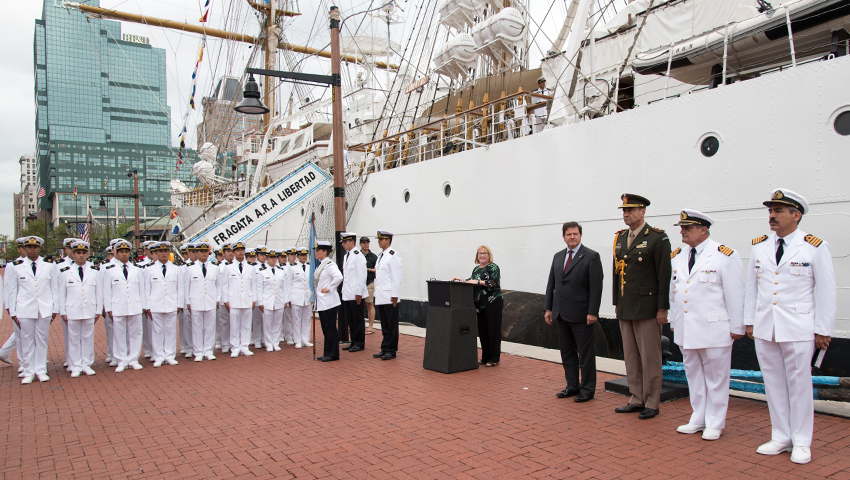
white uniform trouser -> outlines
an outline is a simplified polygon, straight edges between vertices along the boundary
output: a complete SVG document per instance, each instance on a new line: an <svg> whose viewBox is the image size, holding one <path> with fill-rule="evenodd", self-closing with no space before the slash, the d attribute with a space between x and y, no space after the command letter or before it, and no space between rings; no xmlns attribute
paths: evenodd
<svg viewBox="0 0 850 480"><path fill-rule="evenodd" d="M814 341L786 342L767 341L756 338L755 342L757 355L763 376L772 428L772 440L784 444L790 444L800 447L810 447L812 442L814 413L813 389L810 365L814 351Z"/></svg>
<svg viewBox="0 0 850 480"><path fill-rule="evenodd" d="M539 109L545 111L541 114L537 114L537 111L532 117L534 123L533 130L535 134L540 133L544 128L547 115L544 108Z"/></svg>
<svg viewBox="0 0 850 480"><path fill-rule="evenodd" d="M292 340L293 336L292 319L292 308L289 306L285 306L283 315L282 324L282 328L280 337L280 341Z"/></svg>
<svg viewBox="0 0 850 480"><path fill-rule="evenodd" d="M176 351L176 347L177 311L163 313L151 312L151 344L152 360L161 362L167 359L175 359Z"/></svg>
<svg viewBox="0 0 850 480"><path fill-rule="evenodd" d="M113 316L113 358L117 360L120 366L127 366L138 363L139 357L141 353L143 329L142 324L142 314L121 316L117 315Z"/></svg>
<svg viewBox="0 0 850 480"><path fill-rule="evenodd" d="M65 358L65 363L67 363L67 366L70 367L71 363L69 359L69 332L68 325L65 321L61 321L63 329L63 335Z"/></svg>
<svg viewBox="0 0 850 480"><path fill-rule="evenodd" d="M24 375L46 374L47 351L47 347L51 317L27 318L17 317L20 324L20 332L21 352L23 356L21 362L24 368Z"/></svg>
<svg viewBox="0 0 850 480"><path fill-rule="evenodd" d="M249 344L251 335L252 317L252 308L235 308L231 307L230 312L230 341L232 350L239 350L244 352L249 351Z"/></svg>
<svg viewBox="0 0 850 480"><path fill-rule="evenodd" d="M178 322L178 332L180 349L181 353L193 353L192 349L193 339L189 332L191 331L191 315L188 310L184 310L177 313Z"/></svg>
<svg viewBox="0 0 850 480"><path fill-rule="evenodd" d="M270 309L266 308L263 314L262 330L263 334L263 342L266 348L270 348L279 345L280 337L280 331L282 327L282 323L281 319L283 315L283 308L277 309Z"/></svg>
<svg viewBox="0 0 850 480"><path fill-rule="evenodd" d="M153 358L152 337L152 333L151 318L146 315L143 315L142 320L143 333L142 338L142 347L145 353L145 356Z"/></svg>
<svg viewBox="0 0 850 480"><path fill-rule="evenodd" d="M231 348L230 337L230 324L229 313L226 307L222 303L217 310L217 326L218 336L220 336L220 343L222 350Z"/></svg>
<svg viewBox="0 0 850 480"><path fill-rule="evenodd" d="M292 330L293 340L297 343L306 343L310 342L311 329L312 323L312 305L310 304L304 306L292 305Z"/></svg>
<svg viewBox="0 0 850 480"><path fill-rule="evenodd" d="M689 424L694 425L703 425L710 429L720 430L724 429L728 406L730 379L732 346L700 349L682 349L685 370L689 389L690 401L693 411Z"/></svg>
<svg viewBox="0 0 850 480"><path fill-rule="evenodd" d="M252 312L252 327L251 342L257 347L259 347L263 340L263 314L258 307L255 307Z"/></svg>
<svg viewBox="0 0 850 480"><path fill-rule="evenodd" d="M9 358L13 351L16 351L19 363L20 364L22 356L20 348L19 335L20 331L17 325L13 322L14 331L13 332L5 343L0 349L0 355Z"/></svg>
<svg viewBox="0 0 850 480"><path fill-rule="evenodd" d="M193 348L195 356L208 355L213 355L213 351L215 340L216 309L204 311L193 310L191 314L193 339Z"/></svg>
<svg viewBox="0 0 850 480"><path fill-rule="evenodd" d="M69 367L72 372L81 372L83 367L92 365L94 358L94 325L95 321L93 317L90 319L69 319L67 324L68 334L68 350L66 355Z"/></svg>
<svg viewBox="0 0 850 480"><path fill-rule="evenodd" d="M103 315L103 322L105 330L107 345L107 357L110 357L114 360L116 360L113 354L113 346L114 342L113 331L113 322L112 318L108 315Z"/></svg>

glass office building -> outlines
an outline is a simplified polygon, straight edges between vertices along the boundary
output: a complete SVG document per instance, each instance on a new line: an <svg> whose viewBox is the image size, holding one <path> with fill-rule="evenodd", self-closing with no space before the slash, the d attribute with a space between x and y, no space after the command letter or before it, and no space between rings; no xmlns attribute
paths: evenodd
<svg viewBox="0 0 850 480"><path fill-rule="evenodd" d="M85 221L87 208L102 221L109 217L111 223L134 220L134 198L101 197L105 194L133 194L133 179L127 176L129 170L138 170L142 208L139 213L142 219L155 219L170 212L170 180L174 178L194 186L191 168L196 156L194 151L184 149L184 163L176 173L177 148L171 146L171 110L166 104L166 65L165 50L151 47L148 38L122 33L120 22L87 17L79 11L62 8L62 0L44 0L42 18L35 21L34 47L38 185L45 188L47 195L39 200L40 218L46 218L54 223ZM98 6L100 0L90 0L87 4ZM73 197L75 186L79 195Z"/></svg>

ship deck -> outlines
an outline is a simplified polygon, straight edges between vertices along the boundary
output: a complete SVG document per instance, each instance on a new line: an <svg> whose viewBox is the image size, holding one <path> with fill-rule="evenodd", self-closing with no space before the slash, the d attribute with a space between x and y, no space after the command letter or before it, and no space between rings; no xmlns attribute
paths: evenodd
<svg viewBox="0 0 850 480"><path fill-rule="evenodd" d="M0 447L3 478L208 478L218 476L242 478L569 478L739 478L742 474L755 478L850 478L850 421L818 413L811 465L794 465L786 453L777 457L759 456L754 450L771 436L768 413L765 403L732 397L726 429L720 440L708 443L699 437L676 434L676 426L687 422L691 409L686 399L662 405L660 417L642 422L636 415L614 414L614 408L625 403L625 397L601 391L604 381L616 377L600 373L595 400L582 404L555 398L554 393L563 388L563 371L557 363L506 355L499 366L448 375L422 369L424 338L402 335L398 359L384 362L370 357L378 350L380 331L367 337L367 351L353 354L342 352L342 361L324 364L313 361L312 350L284 346L282 352L257 351L255 356L232 359L227 355L199 363L180 358L180 365L155 368L145 360L143 370L118 373L104 364L105 338L101 324L96 327L96 376L73 379L63 371L62 326L56 320L50 331L48 382L21 386L13 366L0 367L0 394L4 408L0 414ZM3 340L11 333L11 320L5 315L0 334Z"/></svg>

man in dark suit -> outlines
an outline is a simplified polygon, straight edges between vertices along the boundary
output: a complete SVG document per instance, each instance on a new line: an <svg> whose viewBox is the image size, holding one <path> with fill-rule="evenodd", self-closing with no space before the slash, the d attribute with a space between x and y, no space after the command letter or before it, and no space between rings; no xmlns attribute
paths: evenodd
<svg viewBox="0 0 850 480"><path fill-rule="evenodd" d="M555 254L550 271L546 292L545 307L545 322L550 325L556 320L559 333L559 344L567 385L564 390L555 394L559 398L566 398L576 395L575 402L585 402L593 398L596 386L596 376L594 342L594 324L597 320L601 301L604 275L599 253L581 245L582 227L576 222L567 222L562 227L562 234L567 248ZM579 384L579 368L581 372L581 381Z"/></svg>

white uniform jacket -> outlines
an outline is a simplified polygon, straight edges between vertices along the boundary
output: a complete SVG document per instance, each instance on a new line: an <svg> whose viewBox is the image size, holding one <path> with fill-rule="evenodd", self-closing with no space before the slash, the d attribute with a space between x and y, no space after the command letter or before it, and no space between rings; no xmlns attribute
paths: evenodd
<svg viewBox="0 0 850 480"><path fill-rule="evenodd" d="M208 261L206 266L207 272L205 277L203 274L202 262L195 262L185 263L184 270L184 283L183 290L186 296L185 305L189 307L194 311L211 311L216 309L218 303L222 298L220 291L220 282L224 277L222 276L218 265L215 265Z"/></svg>
<svg viewBox="0 0 850 480"><path fill-rule="evenodd" d="M342 301L348 301L355 300L357 295L359 295L364 298L368 296L368 292L366 284L367 270L367 263L364 255L360 252L359 248L356 247L345 254L343 268L344 281L342 291Z"/></svg>
<svg viewBox="0 0 850 480"><path fill-rule="evenodd" d="M254 282L256 275L255 268L244 259L241 263L235 260L224 265L224 285L223 283L225 303L229 303L230 308L252 308L252 305L255 300L255 291ZM242 267L241 273L239 267L240 263Z"/></svg>
<svg viewBox="0 0 850 480"><path fill-rule="evenodd" d="M743 267L740 256L737 252L709 238L696 248L698 253L693 267L689 274L688 265L691 247L685 246L674 251L670 289L670 322L674 332L675 343L684 349L699 349L731 346L733 342L731 334L743 335L744 287Z"/></svg>
<svg viewBox="0 0 850 480"><path fill-rule="evenodd" d="M144 269L140 268L129 262L126 264L128 275L126 280L123 273L124 264L117 260L111 265L107 266L104 272L103 301L106 311L111 312L113 316L125 316L141 314L143 309L144 283Z"/></svg>
<svg viewBox="0 0 850 480"><path fill-rule="evenodd" d="M59 304L59 314L65 316L70 320L92 319L103 311L102 289L99 284L100 274L99 267L87 264L82 266L83 270L83 281L80 280L79 267L76 263L71 266L61 267L58 282Z"/></svg>
<svg viewBox="0 0 850 480"><path fill-rule="evenodd" d="M314 280L310 278L310 269L308 264L303 264L297 261L289 267L292 274L292 286L290 292L290 300L293 306L304 306L309 305L311 294L310 284Z"/></svg>
<svg viewBox="0 0 850 480"><path fill-rule="evenodd" d="M284 308L285 304L289 302L290 293L292 281L292 270L287 266L279 266L271 267L263 266L258 269L258 274L256 283L257 299L258 306L262 306L266 309L271 309L275 310Z"/></svg>
<svg viewBox="0 0 850 480"><path fill-rule="evenodd" d="M183 273L180 267L169 261L164 264L158 261L144 268L144 280L145 298L144 308L154 313L165 313L176 312L178 308L184 308L185 302ZM166 272L163 277L162 268L165 264Z"/></svg>
<svg viewBox="0 0 850 480"><path fill-rule="evenodd" d="M786 238L787 243L778 267L775 260L777 240L776 233L754 239L748 270L744 323L754 326L754 336L766 341L786 342L814 340L814 334L833 336L836 308L836 282L829 244L798 229Z"/></svg>
<svg viewBox="0 0 850 480"><path fill-rule="evenodd" d="M343 276L336 264L332 259L326 257L319 265L316 270L316 274L318 274L318 282L316 286L316 292L315 311L321 311L328 310L341 304L340 298L337 292L337 288L343 280ZM328 289L328 293L321 293L324 288ZM321 273L318 268L322 268Z"/></svg>
<svg viewBox="0 0 850 480"><path fill-rule="evenodd" d="M392 304L391 299L394 297L399 299L402 280L402 261L400 256L396 250L392 247L390 247L379 254L376 264L376 272L374 293L376 305Z"/></svg>
<svg viewBox="0 0 850 480"><path fill-rule="evenodd" d="M47 263L39 256L35 261L37 274L33 275L32 266L33 262L27 258L13 262L13 269L8 269L5 278L5 289L9 292L6 296L9 315L24 318L43 318L59 312L58 283L58 272L53 263Z"/></svg>

